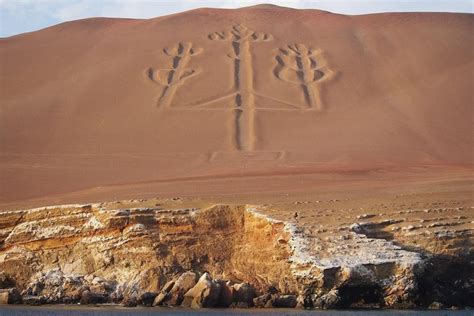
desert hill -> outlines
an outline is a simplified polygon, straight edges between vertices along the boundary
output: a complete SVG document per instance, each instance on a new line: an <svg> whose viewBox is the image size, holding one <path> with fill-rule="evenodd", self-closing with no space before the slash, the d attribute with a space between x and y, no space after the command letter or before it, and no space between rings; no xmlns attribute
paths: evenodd
<svg viewBox="0 0 474 316"><path fill-rule="evenodd" d="M64 23L53 27L0 40L0 304L120 304L124 306L245 307L276 307L320 309L472 308L474 293L473 94L474 66L473 15L416 13L346 16L315 10L298 10L265 5L232 10L201 9L148 20L94 18Z"/></svg>
<svg viewBox="0 0 474 316"><path fill-rule="evenodd" d="M0 40L0 203L6 207L26 203L33 206L50 202L71 202L172 194L235 194L253 192L289 192L298 188L313 191L332 186L336 188L356 180L365 183L408 179L457 178L472 174L473 152L473 79L474 65L473 16L468 14L428 13L401 13L347 16L315 10L299 10L270 6L255 6L235 10L202 9L146 20L97 18L74 21Z"/></svg>

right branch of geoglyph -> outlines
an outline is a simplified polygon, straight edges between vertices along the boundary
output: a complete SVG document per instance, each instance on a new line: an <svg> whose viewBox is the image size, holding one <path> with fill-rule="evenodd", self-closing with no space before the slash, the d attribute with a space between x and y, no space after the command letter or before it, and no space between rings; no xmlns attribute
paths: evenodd
<svg viewBox="0 0 474 316"><path fill-rule="evenodd" d="M322 55L322 50L309 48L303 44L290 45L285 49L280 49L280 53L277 57L278 64L275 73L278 78L287 82L301 85L309 109L313 109L322 110L323 107L318 84L331 78L334 73L328 67Z"/></svg>
<svg viewBox="0 0 474 316"><path fill-rule="evenodd" d="M203 50L202 48L193 48L192 43L180 43L170 48L166 48L163 50L165 54L172 57L172 67L168 69L158 69L148 68L148 76L150 80L164 87L161 95L158 101L158 105L164 108L168 108L176 92L178 86L182 85L186 80L198 74L199 71L189 68L187 66L192 56L200 54Z"/></svg>

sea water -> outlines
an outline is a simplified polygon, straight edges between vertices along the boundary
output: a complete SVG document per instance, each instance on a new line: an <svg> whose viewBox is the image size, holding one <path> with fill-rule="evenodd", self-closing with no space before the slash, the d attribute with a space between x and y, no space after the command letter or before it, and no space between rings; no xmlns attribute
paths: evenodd
<svg viewBox="0 0 474 316"><path fill-rule="evenodd" d="M0 316L44 316L48 315L57 316L110 316L114 315L125 316L139 315L137 316L166 315L179 316L230 315L234 316L241 315L259 315L263 316L278 315L283 315L296 316L300 315L333 316L374 316L378 315L387 316L463 316L474 316L474 310L461 310L457 311L445 310L438 311L414 310L407 311L405 310L358 310L328 311L312 310L310 311L290 309L206 309L194 310L178 308L126 308L114 306L112 307L108 306L92 307L56 305L52 306L40 306L36 307L19 305L17 306L10 306L0 306Z"/></svg>

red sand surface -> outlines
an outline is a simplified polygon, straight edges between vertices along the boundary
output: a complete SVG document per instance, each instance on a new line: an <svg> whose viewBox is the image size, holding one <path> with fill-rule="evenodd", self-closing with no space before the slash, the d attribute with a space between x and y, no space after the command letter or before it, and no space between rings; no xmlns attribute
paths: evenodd
<svg viewBox="0 0 474 316"><path fill-rule="evenodd" d="M96 18L69 22L31 33L0 39L0 208L158 196L199 196L280 195L304 192L310 194L331 190L367 190L463 180L472 184L474 113L473 106L474 59L473 14L415 13L346 16L314 10L297 10L268 6L258 6L234 10L202 9L146 20Z"/></svg>

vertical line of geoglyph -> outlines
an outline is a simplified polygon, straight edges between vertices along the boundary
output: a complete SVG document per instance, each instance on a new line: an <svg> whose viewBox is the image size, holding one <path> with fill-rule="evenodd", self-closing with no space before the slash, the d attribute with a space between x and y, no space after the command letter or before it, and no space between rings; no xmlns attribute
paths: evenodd
<svg viewBox="0 0 474 316"><path fill-rule="evenodd" d="M232 43L232 52L228 56L234 60L235 83L235 87L237 91L235 98L236 107L234 111L235 115L234 125L235 135L234 142L236 150L243 151L251 151L255 149L255 143L256 139L255 130L255 106L253 82L253 71L251 45L252 42L272 41L272 35L256 32L242 25L238 25L233 27L231 31L216 32L209 35L210 40L223 41L228 41Z"/></svg>

